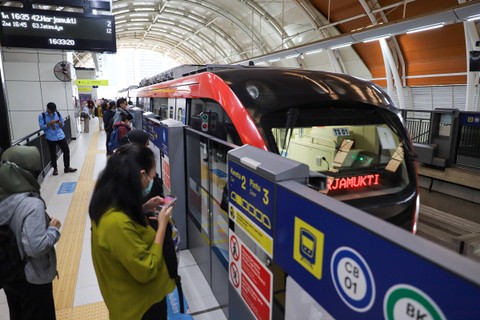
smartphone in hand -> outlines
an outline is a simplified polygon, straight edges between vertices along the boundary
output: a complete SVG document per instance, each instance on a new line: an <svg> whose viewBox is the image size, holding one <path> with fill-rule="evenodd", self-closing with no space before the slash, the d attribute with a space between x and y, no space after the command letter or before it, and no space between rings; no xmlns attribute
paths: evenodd
<svg viewBox="0 0 480 320"><path fill-rule="evenodd" d="M166 207L167 209L172 206L174 205L177 200L177 197L170 195L169 195L165 197L163 202L160 206L160 208Z"/></svg>

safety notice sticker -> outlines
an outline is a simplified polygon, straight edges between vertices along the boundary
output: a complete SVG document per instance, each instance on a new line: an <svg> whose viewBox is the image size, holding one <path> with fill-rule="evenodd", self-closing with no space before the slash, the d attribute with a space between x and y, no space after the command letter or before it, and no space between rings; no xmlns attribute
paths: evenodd
<svg viewBox="0 0 480 320"><path fill-rule="evenodd" d="M248 307L257 320L267 320L271 319L272 305L273 276L271 271L260 260L243 242L230 228L229 235L229 278L230 282L244 302Z"/></svg>

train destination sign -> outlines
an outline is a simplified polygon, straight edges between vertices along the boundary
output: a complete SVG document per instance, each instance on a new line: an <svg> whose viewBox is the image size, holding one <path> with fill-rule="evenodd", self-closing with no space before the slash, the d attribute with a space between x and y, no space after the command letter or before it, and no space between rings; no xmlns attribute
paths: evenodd
<svg viewBox="0 0 480 320"><path fill-rule="evenodd" d="M53 11L7 7L0 7L0 32L1 30L0 42L3 47L19 47L84 51L107 52L116 52L115 23L113 15L101 15L60 11Z"/></svg>

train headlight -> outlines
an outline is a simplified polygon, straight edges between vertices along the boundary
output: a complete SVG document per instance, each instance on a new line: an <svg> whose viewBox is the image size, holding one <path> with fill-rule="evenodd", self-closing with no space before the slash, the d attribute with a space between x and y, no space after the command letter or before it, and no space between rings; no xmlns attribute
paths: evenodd
<svg viewBox="0 0 480 320"><path fill-rule="evenodd" d="M247 91L252 98L253 99L255 100L259 98L260 92L257 86L253 85L247 85L246 88Z"/></svg>

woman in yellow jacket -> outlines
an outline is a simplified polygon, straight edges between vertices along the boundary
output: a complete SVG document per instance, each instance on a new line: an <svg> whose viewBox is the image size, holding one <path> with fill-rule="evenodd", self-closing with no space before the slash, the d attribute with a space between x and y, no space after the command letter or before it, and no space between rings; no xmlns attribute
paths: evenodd
<svg viewBox="0 0 480 320"><path fill-rule="evenodd" d="M153 211L164 200L160 197L154 197L142 205L143 194L149 194L155 174L156 162L153 152L147 147L136 144L129 144L120 148L108 159L106 167L97 181L90 204L89 213L92 223L92 233L91 240L93 263L102 295L109 312L110 319L121 320L134 320L167 319L166 295L175 289L175 280L169 277L162 250L165 234L172 208L161 210L158 215L158 228L156 232L149 224L145 213Z"/></svg>

